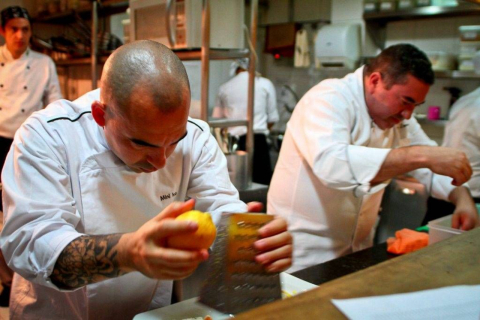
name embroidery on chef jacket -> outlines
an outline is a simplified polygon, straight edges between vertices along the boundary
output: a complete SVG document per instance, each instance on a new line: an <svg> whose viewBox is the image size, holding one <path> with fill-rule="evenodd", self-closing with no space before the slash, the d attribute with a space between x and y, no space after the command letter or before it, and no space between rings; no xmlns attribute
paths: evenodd
<svg viewBox="0 0 480 320"><path fill-rule="evenodd" d="M167 200L171 198L176 196L179 193L177 192L174 192L166 194L160 196L160 200L162 201Z"/></svg>

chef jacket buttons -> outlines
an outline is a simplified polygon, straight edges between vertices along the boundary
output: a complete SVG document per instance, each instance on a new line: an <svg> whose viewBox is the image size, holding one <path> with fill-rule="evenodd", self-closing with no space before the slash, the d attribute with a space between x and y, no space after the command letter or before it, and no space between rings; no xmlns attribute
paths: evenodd
<svg viewBox="0 0 480 320"><path fill-rule="evenodd" d="M24 113L25 111L25 109L21 109L21 112Z"/></svg>
<svg viewBox="0 0 480 320"><path fill-rule="evenodd" d="M27 66L28 71L30 68L30 66Z"/></svg>
<svg viewBox="0 0 480 320"><path fill-rule="evenodd" d="M0 84L0 88L3 88L3 84Z"/></svg>
<svg viewBox="0 0 480 320"><path fill-rule="evenodd" d="M5 65L2 61L1 66L3 67Z"/></svg>
<svg viewBox="0 0 480 320"><path fill-rule="evenodd" d="M27 90L27 86L24 86L24 89Z"/></svg>

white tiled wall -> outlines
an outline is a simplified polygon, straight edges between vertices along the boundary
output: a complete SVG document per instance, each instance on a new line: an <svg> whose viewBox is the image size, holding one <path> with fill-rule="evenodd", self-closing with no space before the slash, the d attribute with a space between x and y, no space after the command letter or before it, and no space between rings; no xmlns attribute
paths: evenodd
<svg viewBox="0 0 480 320"><path fill-rule="evenodd" d="M460 40L458 28L462 25L480 25L480 20L478 16L464 17L430 19L390 22L386 28L387 46L399 43L410 43L425 51L442 51L453 54L458 54ZM314 68L300 69L293 68L293 59L283 58L276 62L271 55L265 54L260 59L262 72L277 85L290 84L300 96L317 83L322 80L329 77L342 77L346 72L328 72L315 70ZM345 22L358 23L363 26L362 32L363 56L372 56L379 52L365 31L365 24L362 18L362 0L332 0L330 20L334 23L341 23ZM431 88L424 105L417 108L417 113L426 113L429 105L441 106L441 117L447 117L450 100L450 94L443 88L455 86L462 90L461 95L467 94L480 86L480 80L464 79L452 79L438 78ZM310 25L304 25L312 41L315 30ZM259 31L259 52L262 52L262 45L261 41L263 34ZM285 17L289 16L284 7L279 16ZM275 7L269 7L270 16L275 15ZM296 0L297 5L302 1ZM438 136L438 129L434 134ZM313 40L311 48L313 51Z"/></svg>

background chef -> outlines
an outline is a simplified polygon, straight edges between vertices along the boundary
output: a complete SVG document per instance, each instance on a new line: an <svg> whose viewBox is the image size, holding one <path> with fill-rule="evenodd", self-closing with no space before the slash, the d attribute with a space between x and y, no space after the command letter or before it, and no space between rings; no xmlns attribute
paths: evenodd
<svg viewBox="0 0 480 320"><path fill-rule="evenodd" d="M15 132L29 115L61 97L57 74L54 64L50 57L31 50L29 46L32 33L30 18L26 9L18 6L10 6L1 11L1 26L0 33L5 40L5 45L0 47L0 168L2 168L7 154L12 143ZM8 293L11 280L11 272L3 262L3 257L0 256L0 278L5 286L0 299L0 305L8 305ZM0 211L4 210L0 200Z"/></svg>
<svg viewBox="0 0 480 320"><path fill-rule="evenodd" d="M193 208L211 213L217 223L221 212L246 212L248 207L238 199L238 192L230 182L225 158L206 123L188 118L190 95L189 83L183 64L171 50L154 41L139 41L122 46L111 55L105 64L102 75L101 89L89 93L72 102L60 100L31 116L18 131L4 168L5 225L0 239L1 247L10 266L15 270L10 311L12 318L85 319L131 319L135 314L166 305L171 301L172 279L182 279L191 274L208 256L206 249L188 251L167 247L166 240L171 235L182 234L186 236L198 227L195 223L172 220L175 216ZM291 239L283 219L275 219L260 230L260 239L254 244L258 252L256 259L269 271L282 271L291 265Z"/></svg>
<svg viewBox="0 0 480 320"><path fill-rule="evenodd" d="M266 78L256 75L255 80L253 132L254 130L254 143L253 162L252 181L267 185L269 184L272 176L272 172L269 149L267 138L270 129L279 118L276 101L276 93L275 88L271 81ZM232 120L246 119L248 100L248 81L249 77L248 68L248 59L237 59L231 66L232 73L234 77L220 87L216 100L212 116L215 118L224 118ZM228 129L229 133L239 138L238 147L239 150L246 150L246 127L242 126L240 127L233 127Z"/></svg>
<svg viewBox="0 0 480 320"><path fill-rule="evenodd" d="M452 223L454 228L470 229L474 227L478 218L475 206L467 188L460 186L470 178L472 170L464 153L454 149L439 147L424 133L412 114L414 108L423 102L434 80L434 75L429 61L425 54L412 45L400 44L385 49L367 65L341 79L326 79L313 88L300 100L289 122L268 195L268 213L285 218L294 237L294 262L289 271L302 269L372 245L375 225L384 188L394 176L413 171L413 176L423 183L432 196L450 201L456 205Z"/></svg>

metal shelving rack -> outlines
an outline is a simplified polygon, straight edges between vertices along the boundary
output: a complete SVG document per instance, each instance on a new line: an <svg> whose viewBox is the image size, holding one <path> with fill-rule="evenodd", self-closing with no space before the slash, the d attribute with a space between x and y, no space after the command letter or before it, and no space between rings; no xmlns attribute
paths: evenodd
<svg viewBox="0 0 480 320"><path fill-rule="evenodd" d="M90 18L92 22L91 31L92 36L90 57L56 62L57 65L62 66L81 65L90 64L91 66L92 89L97 89L97 81L98 63L105 63L106 57L98 57L98 21L99 17L109 16L118 13L125 12L129 5L129 1L110 1L92 0L92 9L72 10L68 10L64 12L46 16L37 17L32 21L41 23L62 24L70 23L72 21L72 17L76 14L85 19Z"/></svg>
<svg viewBox="0 0 480 320"><path fill-rule="evenodd" d="M243 125L247 127L246 144L246 151L248 155L247 175L251 182L253 163L253 120L255 68L256 58L254 50L257 36L258 14L258 0L250 0L251 12L250 36L253 48L249 49L214 49L210 48L210 0L203 0L202 19L202 46L200 50L195 50L187 51L183 50L179 51L174 51L181 60L201 60L201 113L200 118L208 123L213 128L223 128ZM208 120L208 113L209 70L210 60L224 60L242 58L249 57L249 78L248 93L247 120Z"/></svg>

